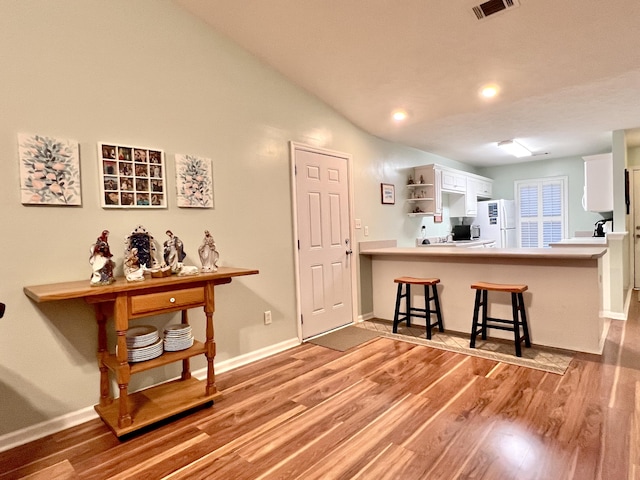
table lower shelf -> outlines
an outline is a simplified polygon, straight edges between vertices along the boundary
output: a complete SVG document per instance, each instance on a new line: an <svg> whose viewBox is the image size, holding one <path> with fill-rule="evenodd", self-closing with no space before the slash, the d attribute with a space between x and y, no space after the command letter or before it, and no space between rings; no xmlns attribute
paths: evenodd
<svg viewBox="0 0 640 480"><path fill-rule="evenodd" d="M210 395L205 394L206 384L205 380L198 380L194 378L184 380L177 380L168 382L137 392L128 395L132 424L122 428L118 426L119 404L119 399L114 399L113 403L105 407L96 404L94 408L103 420L118 437L132 432L188 410L222 398L222 394L218 392Z"/></svg>

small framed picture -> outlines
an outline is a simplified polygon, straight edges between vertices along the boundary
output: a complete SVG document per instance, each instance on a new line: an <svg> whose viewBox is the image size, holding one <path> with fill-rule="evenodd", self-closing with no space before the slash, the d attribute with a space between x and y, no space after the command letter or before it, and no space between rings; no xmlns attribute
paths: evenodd
<svg viewBox="0 0 640 480"><path fill-rule="evenodd" d="M167 208L166 193L167 195L164 157L163 150L123 145L115 143L98 143L101 183L100 181L102 208Z"/></svg>
<svg viewBox="0 0 640 480"><path fill-rule="evenodd" d="M395 186L392 184L381 183L381 204L395 204Z"/></svg>

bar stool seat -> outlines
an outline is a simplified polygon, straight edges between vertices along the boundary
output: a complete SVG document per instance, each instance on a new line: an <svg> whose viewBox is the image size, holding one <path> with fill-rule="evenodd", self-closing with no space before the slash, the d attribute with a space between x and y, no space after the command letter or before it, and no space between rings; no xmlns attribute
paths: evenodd
<svg viewBox="0 0 640 480"><path fill-rule="evenodd" d="M526 347L531 347L526 313L523 296L523 292L528 291L528 286L519 284L502 284L482 282L476 282L471 285L471 288L476 290L472 328L470 342L470 348L475 348L476 336L481 333L481 339L486 340L488 328L510 331L514 333L515 350L516 356L521 357L521 344L523 340ZM512 306L512 319L500 319L487 316L488 296L488 291L502 292L511 294ZM479 321L479 312L482 308L482 315L480 323ZM522 328L522 336L520 331Z"/></svg>
<svg viewBox="0 0 640 480"><path fill-rule="evenodd" d="M432 328L437 326L440 332L444 332L442 317L437 289L436 285L441 282L439 278L420 278L404 276L395 278L393 282L398 283L393 325L393 333L397 333L399 324L405 320L407 327L411 327L411 318L423 318L426 322L426 338L431 339L432 334L431 332ZM425 308L419 308L411 306L411 285L424 286L424 290ZM405 301L405 310L401 312L401 302L404 297ZM432 314L436 314L436 320L431 322ZM431 294L429 291L431 286Z"/></svg>

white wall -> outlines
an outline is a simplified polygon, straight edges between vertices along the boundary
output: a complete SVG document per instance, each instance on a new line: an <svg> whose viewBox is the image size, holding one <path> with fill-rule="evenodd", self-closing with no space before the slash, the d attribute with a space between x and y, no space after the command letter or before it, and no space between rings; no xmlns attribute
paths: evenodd
<svg viewBox="0 0 640 480"><path fill-rule="evenodd" d="M382 141L363 132L217 34L169 0L59 0L0 0L0 55L3 67L0 102L0 159L6 184L0 189L1 257L0 302L7 303L7 311L0 323L0 436L95 404L98 398L98 376L95 357L97 341L92 308L78 300L36 305L21 292L24 286L89 278L88 249L103 229L111 230L110 245L121 270L125 236L140 222L162 243L169 228L184 241L188 264L198 264L197 249L207 228L214 234L223 265L258 268L260 275L238 279L218 289L216 319L217 361L228 360L296 337L292 225L288 144L290 140L353 154L354 163L355 213L369 229L369 240L394 238L406 244L412 241L420 224L405 217L401 193L395 206L380 205L380 182L404 184L409 167L434 162L456 165L446 159ZM97 144L101 140L165 150L170 195L167 210L103 210L99 202ZM21 132L75 139L80 142L83 205L79 207L27 206L20 204L17 135ZM190 153L213 158L216 208L208 210L176 208L173 154ZM178 374L176 365L135 376L132 388L139 388ZM191 311L193 327L203 326L203 313ZM169 316L143 321L160 326L176 318ZM273 311L273 325L263 326L264 310ZM370 311L370 298L363 298L358 311ZM356 242L364 239L362 230L357 230ZM198 358L192 368L205 366Z"/></svg>

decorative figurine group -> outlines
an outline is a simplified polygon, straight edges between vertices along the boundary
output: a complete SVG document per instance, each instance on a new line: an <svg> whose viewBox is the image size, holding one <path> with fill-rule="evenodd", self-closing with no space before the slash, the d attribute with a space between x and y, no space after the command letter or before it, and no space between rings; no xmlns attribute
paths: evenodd
<svg viewBox="0 0 640 480"><path fill-rule="evenodd" d="M125 278L131 282L144 280L146 272L153 277L160 277L175 274L180 276L189 275L196 275L201 272L215 272L218 268L219 253L216 249L215 241L207 229L204 238L198 250L201 263L201 268L194 266L187 266L182 263L186 257L183 242L170 230L166 231L168 238L163 245L163 261L160 265L156 259L156 249L153 237L146 230L142 225L138 225L125 240L124 271ZM112 258L108 241L109 230L104 230L91 247L90 263L93 271L90 282L91 286L109 285L115 281L114 274L115 263Z"/></svg>

